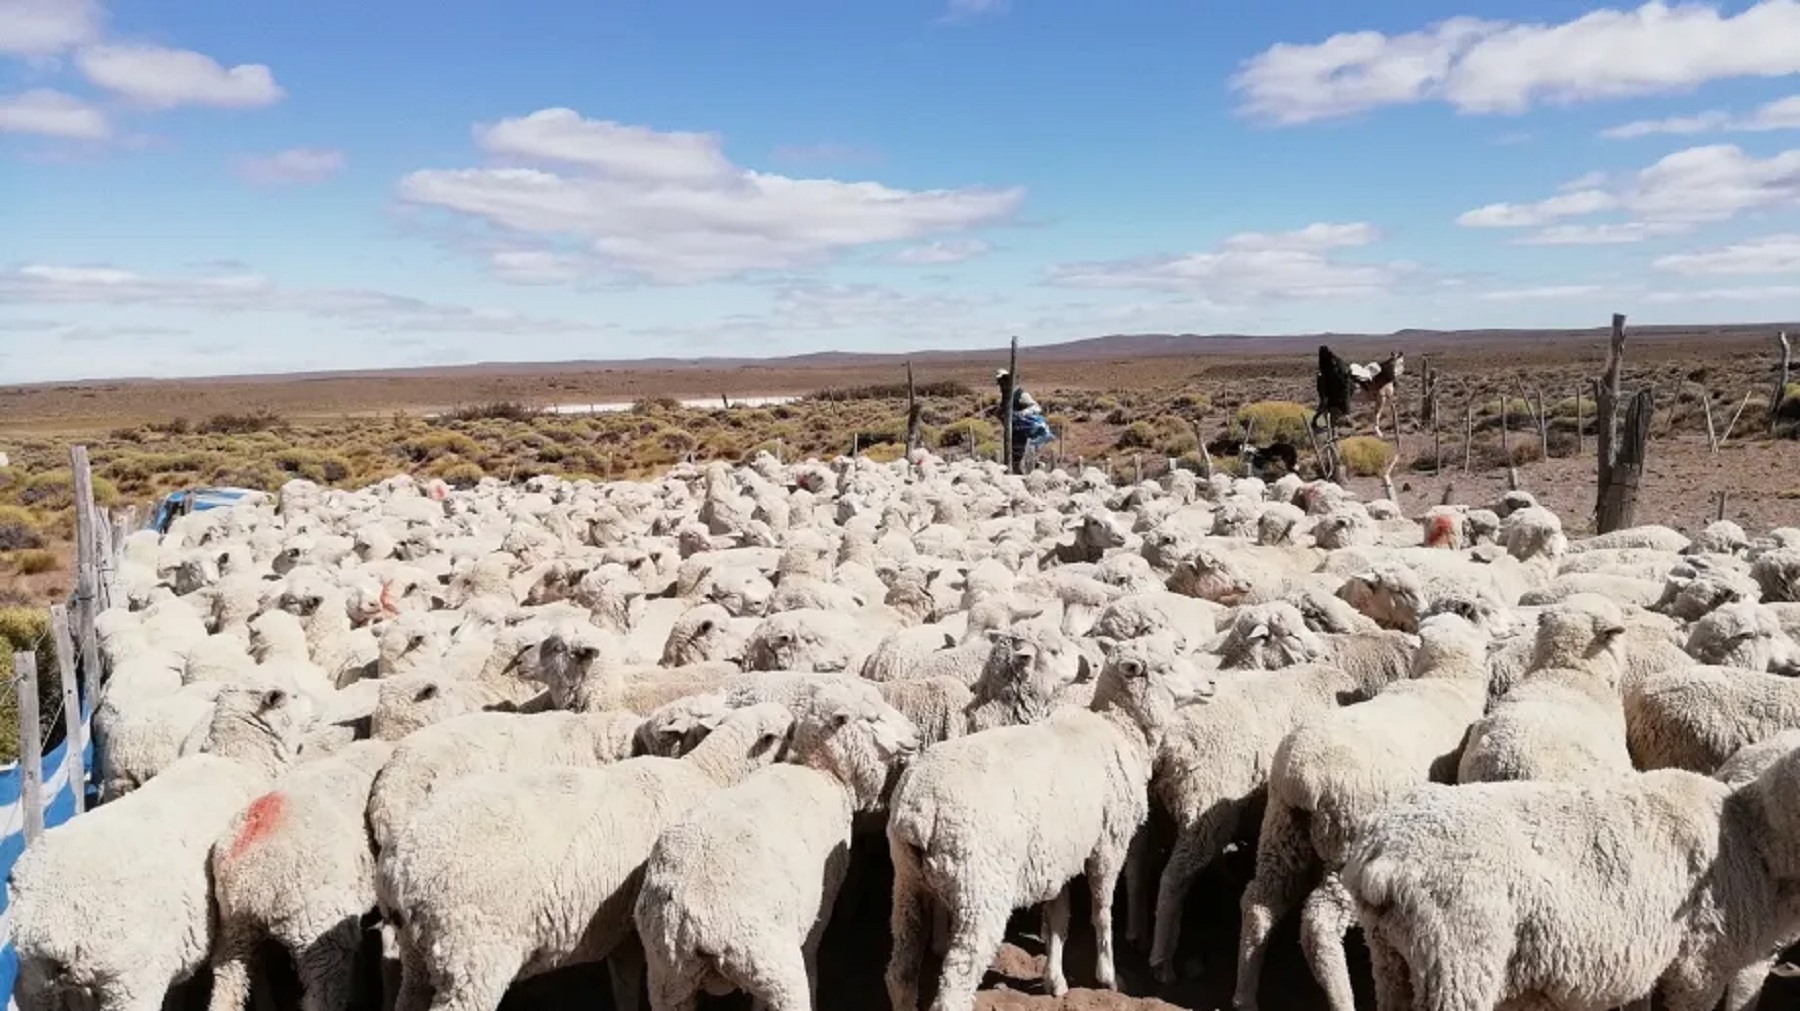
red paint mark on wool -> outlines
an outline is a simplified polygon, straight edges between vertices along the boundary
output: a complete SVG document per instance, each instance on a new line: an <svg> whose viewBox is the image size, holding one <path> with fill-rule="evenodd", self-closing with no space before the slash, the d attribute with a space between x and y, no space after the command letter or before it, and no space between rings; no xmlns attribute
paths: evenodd
<svg viewBox="0 0 1800 1011"><path fill-rule="evenodd" d="M1445 515L1440 515L1433 518L1428 529L1426 542L1427 546L1437 546L1447 543L1455 531L1455 521L1453 517Z"/></svg>
<svg viewBox="0 0 1800 1011"><path fill-rule="evenodd" d="M227 854L228 859L234 859L272 833L279 827L285 813L286 799L280 792L270 792L257 798L248 806L242 825Z"/></svg>

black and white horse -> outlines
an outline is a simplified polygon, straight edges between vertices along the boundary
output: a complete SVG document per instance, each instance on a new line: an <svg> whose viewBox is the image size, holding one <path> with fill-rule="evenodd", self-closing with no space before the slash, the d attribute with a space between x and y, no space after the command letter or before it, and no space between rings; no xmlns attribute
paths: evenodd
<svg viewBox="0 0 1800 1011"><path fill-rule="evenodd" d="M1330 422L1350 421L1353 407L1352 400L1359 395L1375 404L1375 436L1383 438L1382 413L1392 410L1399 377L1404 374L1404 352L1394 350L1382 361L1363 364L1351 363L1339 356L1326 345L1320 345L1316 383L1319 401L1310 425L1317 430L1320 417L1324 417Z"/></svg>

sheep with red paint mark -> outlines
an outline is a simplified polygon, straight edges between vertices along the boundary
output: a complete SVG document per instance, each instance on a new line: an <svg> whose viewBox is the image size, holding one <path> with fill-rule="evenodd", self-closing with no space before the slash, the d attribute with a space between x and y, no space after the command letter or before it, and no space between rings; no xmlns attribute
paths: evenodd
<svg viewBox="0 0 1800 1011"><path fill-rule="evenodd" d="M211 956L213 978L210 1011L243 1011L248 1002L259 943L270 938L290 954L301 978L303 1011L346 1011L354 989L354 960L361 936L361 918L375 907L374 860L364 827L366 805L372 782L394 749L391 741L368 740L351 743L327 758L296 766L235 817L213 845L210 858L220 931Z"/></svg>
<svg viewBox="0 0 1800 1011"><path fill-rule="evenodd" d="M208 960L214 933L208 854L229 823L289 766L313 717L311 703L302 695L281 688L232 686L220 689L202 753L181 758L135 792L46 831L13 865L9 906L19 961L17 997L22 1008L49 1008L82 994L92 997L99 1011L155 1011L172 985L192 977Z"/></svg>

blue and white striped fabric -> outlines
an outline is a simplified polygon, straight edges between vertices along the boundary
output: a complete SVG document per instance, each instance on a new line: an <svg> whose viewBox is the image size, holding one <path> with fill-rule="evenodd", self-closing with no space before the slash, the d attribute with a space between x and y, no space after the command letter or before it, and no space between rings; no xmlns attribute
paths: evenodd
<svg viewBox="0 0 1800 1011"><path fill-rule="evenodd" d="M25 821L21 795L22 769L16 762L0 767L0 843L0 879L10 880L11 869L25 848L24 828ZM42 794L45 828L64 823L75 816L75 791L84 785L73 781L73 763L68 761L68 743L66 739L43 756L42 765L44 780ZM11 932L9 897L5 889L0 889L0 983L7 997L7 1011L16 1011L12 996L18 965ZM87 731L83 768L92 768L93 748L90 718L84 713L83 724Z"/></svg>

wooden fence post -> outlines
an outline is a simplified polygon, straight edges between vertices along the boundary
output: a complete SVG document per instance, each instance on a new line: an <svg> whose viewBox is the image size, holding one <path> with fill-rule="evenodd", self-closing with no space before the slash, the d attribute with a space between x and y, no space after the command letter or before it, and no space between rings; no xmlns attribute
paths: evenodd
<svg viewBox="0 0 1800 1011"><path fill-rule="evenodd" d="M907 458L910 462L919 447L922 409L917 400L912 362L908 361L906 365L907 385L907 413L905 442Z"/></svg>
<svg viewBox="0 0 1800 1011"><path fill-rule="evenodd" d="M1472 395L1466 405L1463 470L1465 474L1470 472L1472 467L1472 450L1474 426L1474 404Z"/></svg>
<svg viewBox="0 0 1800 1011"><path fill-rule="evenodd" d="M1585 453L1585 436L1582 406L1582 389L1578 383L1575 389L1575 431L1577 443L1577 457Z"/></svg>
<svg viewBox="0 0 1800 1011"><path fill-rule="evenodd" d="M1004 456L1003 464L1008 474L1016 474L1014 445L1014 404L1018 391L1022 388L1017 368L1018 340L1015 334L1011 339L1010 344L1008 374L1008 386L1005 392L1005 400L1003 416L1002 449Z"/></svg>
<svg viewBox="0 0 1800 1011"><path fill-rule="evenodd" d="M1618 432L1618 402L1620 397L1622 360L1626 342L1624 313L1613 313L1605 372L1602 378L1593 381L1596 405L1597 489L1595 512L1596 533L1603 534L1618 528L1604 525L1610 486L1613 480L1616 455L1615 443ZM1635 487L1631 493L1635 501Z"/></svg>
<svg viewBox="0 0 1800 1011"><path fill-rule="evenodd" d="M1622 440L1612 467L1606 491L1599 504L1597 529L1604 532L1627 528L1634 524L1636 503L1650 435L1654 409L1653 392L1647 388L1637 393L1629 410L1621 436Z"/></svg>
<svg viewBox="0 0 1800 1011"><path fill-rule="evenodd" d="M1777 335L1781 356L1778 377L1770 398L1768 411L1769 415L1768 431L1772 436L1776 431L1780 411L1785 399L1785 395L1791 372L1792 345L1788 334L1784 331Z"/></svg>
<svg viewBox="0 0 1800 1011"><path fill-rule="evenodd" d="M79 651L81 683L81 694L90 706L97 705L102 679L101 662L95 626L99 608L100 566L98 533L92 491L91 469L86 445L76 445L69 449L75 496L77 568L74 625L71 631Z"/></svg>
<svg viewBox="0 0 1800 1011"><path fill-rule="evenodd" d="M42 742L39 721L39 705L36 660L35 652L22 651L14 653L14 672L17 703L21 778L20 802L24 810L24 828L26 845L30 846L44 832L42 786Z"/></svg>
<svg viewBox="0 0 1800 1011"><path fill-rule="evenodd" d="M85 788L86 778L84 756L86 741L86 729L83 723L80 695L76 672L75 644L72 638L66 606L58 604L51 608L51 625L60 678L66 742L66 765L75 800L75 814L85 811Z"/></svg>
<svg viewBox="0 0 1800 1011"><path fill-rule="evenodd" d="M1702 387L1702 401L1710 452L1713 456L1719 453L1719 442L1715 426L1713 413L1710 403L1710 391Z"/></svg>

